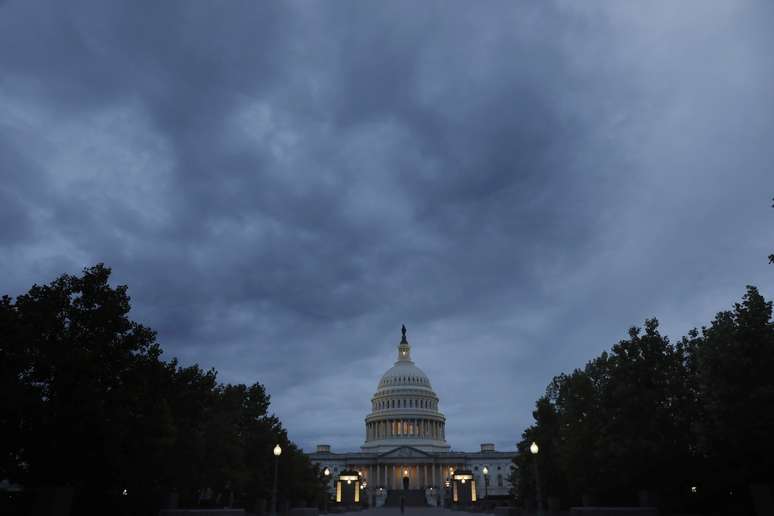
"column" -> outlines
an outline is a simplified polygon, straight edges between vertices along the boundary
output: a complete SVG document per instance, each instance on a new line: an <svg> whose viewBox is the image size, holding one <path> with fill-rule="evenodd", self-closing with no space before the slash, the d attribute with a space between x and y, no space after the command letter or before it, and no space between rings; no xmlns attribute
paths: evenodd
<svg viewBox="0 0 774 516"><path fill-rule="evenodd" d="M432 484L433 486L437 486L438 485L436 481L436 472L437 466L438 465L434 464L432 466Z"/></svg>
<svg viewBox="0 0 774 516"><path fill-rule="evenodd" d="M427 464L424 464L423 467L423 487L428 487L428 471Z"/></svg>

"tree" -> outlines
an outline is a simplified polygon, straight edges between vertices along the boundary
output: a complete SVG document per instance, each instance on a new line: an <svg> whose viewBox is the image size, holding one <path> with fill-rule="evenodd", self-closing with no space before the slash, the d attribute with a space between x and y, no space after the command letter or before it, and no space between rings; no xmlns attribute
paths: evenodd
<svg viewBox="0 0 774 516"><path fill-rule="evenodd" d="M125 388L126 374L146 357L157 357L160 352L153 331L128 319L129 301L125 285L112 289L107 282L111 270L101 265L85 270L82 277L64 275L45 287L36 285L12 304L9 298L3 298L2 319L4 378L11 377L11 388L20 391L25 402L24 407L14 406L14 401L6 401L2 411L15 418L6 425L19 433L19 439L11 442L3 469L14 477L33 483L62 482L65 478L78 485L107 486L117 479L115 437L117 429L111 426L119 419L123 407L115 402Z"/></svg>
<svg viewBox="0 0 774 516"><path fill-rule="evenodd" d="M215 370L204 371L196 365L181 368L175 359L164 362L154 331L128 318L130 304L126 286L109 286L110 269L101 264L84 270L82 276L63 275L47 285L34 287L14 300L6 296L0 298L0 384L0 423L6 435L0 442L0 475L27 486L70 485L77 491L72 512L118 512L120 504L135 514L157 514L161 494L176 490L183 505L196 506L204 492L213 491L222 505L231 501L244 504L268 495L273 463L272 447L279 442L283 448L280 494L315 501L323 488L317 472L302 452L290 442L279 420L268 412L271 399L259 382L250 386L218 384Z"/></svg>
<svg viewBox="0 0 774 516"><path fill-rule="evenodd" d="M540 475L540 481L543 497L556 496L561 498L565 496L567 487L564 475L558 464L559 419L554 406L547 396L543 396L536 403L536 409L532 412L536 423L531 426L522 434L522 440L516 445L520 453L513 460L514 465L511 477L515 498L521 502L534 499L536 495L535 470L534 460L538 462L537 470ZM529 448L532 442L538 443L540 450L537 456L531 455Z"/></svg>
<svg viewBox="0 0 774 516"><path fill-rule="evenodd" d="M774 444L770 438L774 433L774 414L770 409L774 404L774 325L772 321L772 303L764 299L755 287L748 286L741 303L735 304L733 310L718 313L709 328L704 328L702 342L696 349L698 390L705 414L698 435L703 452L717 463L724 479L730 486L759 481L771 480L774 469Z"/></svg>

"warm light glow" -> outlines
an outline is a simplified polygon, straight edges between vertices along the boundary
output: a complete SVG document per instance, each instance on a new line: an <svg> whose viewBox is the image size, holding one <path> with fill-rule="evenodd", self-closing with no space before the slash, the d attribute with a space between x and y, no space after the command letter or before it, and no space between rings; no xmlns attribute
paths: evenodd
<svg viewBox="0 0 774 516"><path fill-rule="evenodd" d="M476 484L475 480L471 480L471 496L472 502L476 502L477 501L477 497Z"/></svg>
<svg viewBox="0 0 774 516"><path fill-rule="evenodd" d="M530 447L530 452L534 455L538 454L539 450L539 448L536 442L532 442L531 446Z"/></svg>
<svg viewBox="0 0 774 516"><path fill-rule="evenodd" d="M336 502L341 502L341 482L339 481L340 482L336 482Z"/></svg>
<svg viewBox="0 0 774 516"><path fill-rule="evenodd" d="M274 448L273 451L274 455L278 457L281 455L282 451L282 450L278 443Z"/></svg>
<svg viewBox="0 0 774 516"><path fill-rule="evenodd" d="M697 491L697 487L696 486L692 486L691 488L691 492L694 493L698 492Z"/></svg>
<svg viewBox="0 0 774 516"><path fill-rule="evenodd" d="M462 484L465 484L466 480L465 478L462 478L461 481Z"/></svg>
<svg viewBox="0 0 774 516"><path fill-rule="evenodd" d="M404 469L404 476L408 476L408 470L406 469Z"/></svg>
<svg viewBox="0 0 774 516"><path fill-rule="evenodd" d="M351 480L347 480L347 484L351 484Z"/></svg>
<svg viewBox="0 0 774 516"><path fill-rule="evenodd" d="M330 476L330 471L328 467L327 466L324 470L324 475L327 476L325 477Z"/></svg>
<svg viewBox="0 0 774 516"><path fill-rule="evenodd" d="M482 471L484 475L488 475L489 471L487 467L485 465Z"/></svg>

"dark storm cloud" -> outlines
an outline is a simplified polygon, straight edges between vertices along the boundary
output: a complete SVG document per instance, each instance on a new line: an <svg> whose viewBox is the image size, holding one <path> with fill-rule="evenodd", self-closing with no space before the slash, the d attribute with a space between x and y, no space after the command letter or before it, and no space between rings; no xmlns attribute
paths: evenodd
<svg viewBox="0 0 774 516"><path fill-rule="evenodd" d="M771 272L765 264L771 243L772 150L767 142L774 128L769 4L681 3L414 3L98 2L55 4L11 1L0 5L0 259L7 272L2 291L17 294L37 282L102 261L113 267L115 282L129 284L135 318L155 328L168 355L218 369L222 381L265 382L292 437L308 448L317 440L352 449L362 440L362 422L380 374L392 363L401 323L407 324L416 362L429 374L449 420L448 436L455 449L472 449L483 440L510 448L529 421L531 405L554 374L583 364L646 317L657 315L675 339L736 299L748 282L770 290Z"/></svg>

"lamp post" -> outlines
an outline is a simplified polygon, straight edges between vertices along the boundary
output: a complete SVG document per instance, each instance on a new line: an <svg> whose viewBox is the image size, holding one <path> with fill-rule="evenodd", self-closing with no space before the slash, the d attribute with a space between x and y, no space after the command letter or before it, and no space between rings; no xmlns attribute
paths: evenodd
<svg viewBox="0 0 774 516"><path fill-rule="evenodd" d="M277 493L278 471L278 463L282 450L278 443L273 449L273 453L275 457L274 472L273 486L272 493L272 514L276 516L277 512Z"/></svg>
<svg viewBox="0 0 774 516"><path fill-rule="evenodd" d="M327 467L325 467L323 473L325 482L324 497L324 512L327 513L329 493L329 485L330 469Z"/></svg>
<svg viewBox="0 0 774 516"><path fill-rule="evenodd" d="M533 460L535 476L536 483L537 503L538 514L542 516L542 504L541 497L540 480L539 473L537 456L539 452L539 448L536 442L533 441L530 447L530 451L533 456Z"/></svg>
<svg viewBox="0 0 774 516"><path fill-rule="evenodd" d="M488 477L489 471L487 466L485 464L482 471L484 476L485 492L485 499L488 498L488 484L489 482Z"/></svg>

